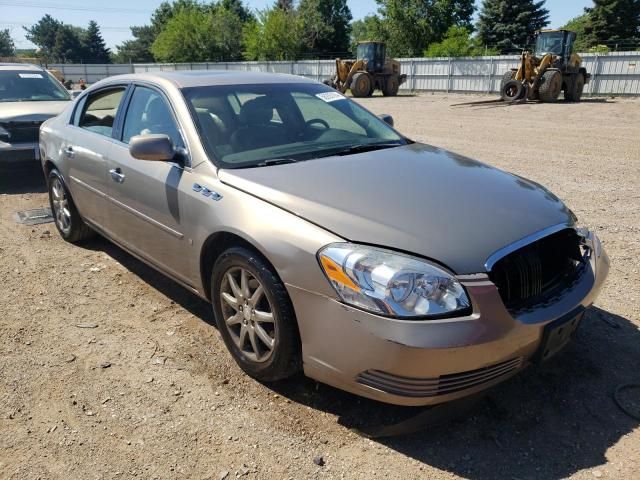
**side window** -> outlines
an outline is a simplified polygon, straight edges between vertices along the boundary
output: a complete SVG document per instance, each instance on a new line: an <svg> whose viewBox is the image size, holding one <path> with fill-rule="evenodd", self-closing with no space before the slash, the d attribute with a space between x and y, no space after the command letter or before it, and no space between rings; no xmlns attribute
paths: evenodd
<svg viewBox="0 0 640 480"><path fill-rule="evenodd" d="M127 110L124 124L122 141L129 144L130 138L137 135L160 134L164 134L168 135L176 147L183 147L185 146L172 113L171 109L162 95L156 91L147 87L136 86Z"/></svg>
<svg viewBox="0 0 640 480"><path fill-rule="evenodd" d="M88 97L82 110L82 114L78 124L78 126L85 129L108 137L112 137L114 121L122 98L125 91L124 87L96 92Z"/></svg>

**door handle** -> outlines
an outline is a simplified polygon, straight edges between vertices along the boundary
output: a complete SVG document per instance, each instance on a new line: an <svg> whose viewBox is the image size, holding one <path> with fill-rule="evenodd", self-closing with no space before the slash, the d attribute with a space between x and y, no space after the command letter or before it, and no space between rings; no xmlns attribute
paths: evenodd
<svg viewBox="0 0 640 480"><path fill-rule="evenodd" d="M125 174L123 174L120 168L115 168L117 169L110 169L109 172L111 176L112 180L118 183L123 183L125 179Z"/></svg>
<svg viewBox="0 0 640 480"><path fill-rule="evenodd" d="M67 146L63 151L64 155L70 158L73 158L75 155L75 153L72 146Z"/></svg>

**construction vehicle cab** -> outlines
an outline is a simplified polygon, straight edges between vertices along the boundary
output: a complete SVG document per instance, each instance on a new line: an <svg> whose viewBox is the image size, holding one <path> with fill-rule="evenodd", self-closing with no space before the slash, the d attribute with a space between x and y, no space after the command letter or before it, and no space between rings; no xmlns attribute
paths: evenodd
<svg viewBox="0 0 640 480"><path fill-rule="evenodd" d="M386 45L381 42L362 42L357 45L357 60L361 60L365 61L366 69L369 73L373 73L381 71L384 69L386 54Z"/></svg>
<svg viewBox="0 0 640 480"><path fill-rule="evenodd" d="M348 60L336 59L336 72L333 77L326 79L324 83L343 93L350 89L354 97L367 97L372 95L375 89L380 89L385 96L393 96L397 95L400 85L406 81L406 76L400 73L400 64L397 60L386 57L386 46L384 42L367 41L357 43L356 60Z"/></svg>
<svg viewBox="0 0 640 480"><path fill-rule="evenodd" d="M582 59L574 50L574 45L577 37L577 33L567 30L542 30L536 33L534 51L525 50L522 54L519 68L506 72L501 85L501 94L504 99L509 101L520 100L539 100L543 102L556 102L560 94L563 90L567 101L580 101L584 87L590 81L590 75L582 65Z"/></svg>

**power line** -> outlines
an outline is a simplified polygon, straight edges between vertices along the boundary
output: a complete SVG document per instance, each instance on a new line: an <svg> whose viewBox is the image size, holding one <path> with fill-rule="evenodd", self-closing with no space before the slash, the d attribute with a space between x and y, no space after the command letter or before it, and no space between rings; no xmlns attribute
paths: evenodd
<svg viewBox="0 0 640 480"><path fill-rule="evenodd" d="M13 25L18 26L24 26L29 27L35 25L31 22L18 22L14 21L12 22L0 22L0 26L5 26L5 25L9 26ZM117 27L103 26L99 26L100 30L121 31L130 31L130 27Z"/></svg>
<svg viewBox="0 0 640 480"><path fill-rule="evenodd" d="M95 12L132 13L149 13L147 10L110 7L87 7L79 5L59 4L55 4L36 2L21 2L19 7L37 8L80 11ZM15 2L0 1L0 5L15 7L19 6Z"/></svg>

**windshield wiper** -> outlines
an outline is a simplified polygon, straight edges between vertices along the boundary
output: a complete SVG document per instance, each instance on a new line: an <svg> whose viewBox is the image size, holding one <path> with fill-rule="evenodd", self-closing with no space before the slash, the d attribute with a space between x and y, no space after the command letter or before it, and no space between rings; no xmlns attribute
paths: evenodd
<svg viewBox="0 0 640 480"><path fill-rule="evenodd" d="M275 165L285 164L298 162L299 160L289 157L285 157L287 158L277 158L267 159L255 165L255 166L260 167L270 166Z"/></svg>
<svg viewBox="0 0 640 480"><path fill-rule="evenodd" d="M359 153L384 149L396 147L405 145L401 143L373 143L371 144L356 144L330 154L332 157L333 155L340 156L349 155Z"/></svg>

